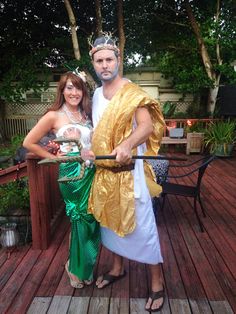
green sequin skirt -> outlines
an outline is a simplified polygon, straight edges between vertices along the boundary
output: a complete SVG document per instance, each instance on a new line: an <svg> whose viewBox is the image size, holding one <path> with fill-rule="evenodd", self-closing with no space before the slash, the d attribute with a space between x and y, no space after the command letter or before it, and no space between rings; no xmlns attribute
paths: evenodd
<svg viewBox="0 0 236 314"><path fill-rule="evenodd" d="M83 280L91 280L93 277L93 271L99 249L100 241L100 228L98 223L92 215L87 213L88 200L93 178L95 173L95 167L90 168L86 168L83 178L77 181L62 183L59 184L60 188L66 207L66 214L70 217L71 225L70 247L69 254L69 271L80 279ZM80 174L81 165L77 162L65 163L61 163L59 169L59 178L66 176L69 177L73 177Z"/></svg>

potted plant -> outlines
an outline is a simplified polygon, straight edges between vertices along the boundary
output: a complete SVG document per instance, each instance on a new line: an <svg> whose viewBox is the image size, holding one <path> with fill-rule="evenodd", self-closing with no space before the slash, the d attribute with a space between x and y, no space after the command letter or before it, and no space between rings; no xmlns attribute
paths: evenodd
<svg viewBox="0 0 236 314"><path fill-rule="evenodd" d="M189 119L187 122L187 126L185 129L185 131L187 135L187 154L194 153L200 153L202 150L203 145L204 141L204 136L205 128L203 123L198 121L194 123L192 123Z"/></svg>
<svg viewBox="0 0 236 314"><path fill-rule="evenodd" d="M205 141L205 145L210 148L210 153L217 155L215 156L224 157L232 156L234 144L236 140L236 132L235 134L236 123L233 121L228 121L222 121L214 122L210 123L208 127L205 132L204 141Z"/></svg>

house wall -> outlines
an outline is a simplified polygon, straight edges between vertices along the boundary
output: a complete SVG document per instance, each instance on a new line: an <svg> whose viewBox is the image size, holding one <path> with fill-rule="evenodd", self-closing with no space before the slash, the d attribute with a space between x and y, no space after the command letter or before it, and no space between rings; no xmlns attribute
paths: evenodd
<svg viewBox="0 0 236 314"><path fill-rule="evenodd" d="M188 107L193 101L193 94L188 94L184 95L174 90L172 86L173 86L171 79L165 79L163 75L159 72L158 72L151 68L144 68L140 71L134 70L133 72L129 72L125 74L127 78L141 86L150 96L160 101L161 106L168 101L173 102L177 104L176 112L180 111L185 112Z"/></svg>

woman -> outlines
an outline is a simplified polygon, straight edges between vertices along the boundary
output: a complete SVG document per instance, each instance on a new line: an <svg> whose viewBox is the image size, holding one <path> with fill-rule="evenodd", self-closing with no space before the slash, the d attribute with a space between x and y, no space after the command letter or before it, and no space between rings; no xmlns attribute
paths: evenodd
<svg viewBox="0 0 236 314"><path fill-rule="evenodd" d="M85 77L83 73L76 71L72 72L68 72L62 76L58 85L56 100L54 104L38 122L25 138L23 146L30 151L43 158L56 158L51 152L47 151L38 144L39 140L49 132L53 132L56 137L61 137L73 139L80 139L83 148L88 149L91 141L92 127L90 118L91 114L91 105L85 82ZM92 215L87 213L87 206L89 193L95 170L94 166L85 167L85 172L83 178L78 181L70 181L66 183L60 183L60 189L66 205L66 214L70 217L71 225L69 259L65 266L67 272L72 286L76 288L81 288L92 283L93 277L93 270L97 255L100 241L100 233L98 224ZM73 177L79 175L81 167L78 162L67 162L60 164L59 173L59 177ZM79 149L73 142L63 142L56 156L69 155L78 155Z"/></svg>

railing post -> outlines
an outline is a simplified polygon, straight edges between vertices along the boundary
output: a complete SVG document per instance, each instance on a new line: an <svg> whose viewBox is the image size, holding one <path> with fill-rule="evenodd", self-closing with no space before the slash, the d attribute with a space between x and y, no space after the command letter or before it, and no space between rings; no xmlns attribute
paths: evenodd
<svg viewBox="0 0 236 314"><path fill-rule="evenodd" d="M50 175L49 166L42 166L38 165L39 158L33 154L29 153L27 155L27 165L29 185L31 214L32 234L33 249L47 249L49 245L50 239L50 218L52 209L51 206L51 202L50 198L52 193L50 183Z"/></svg>

